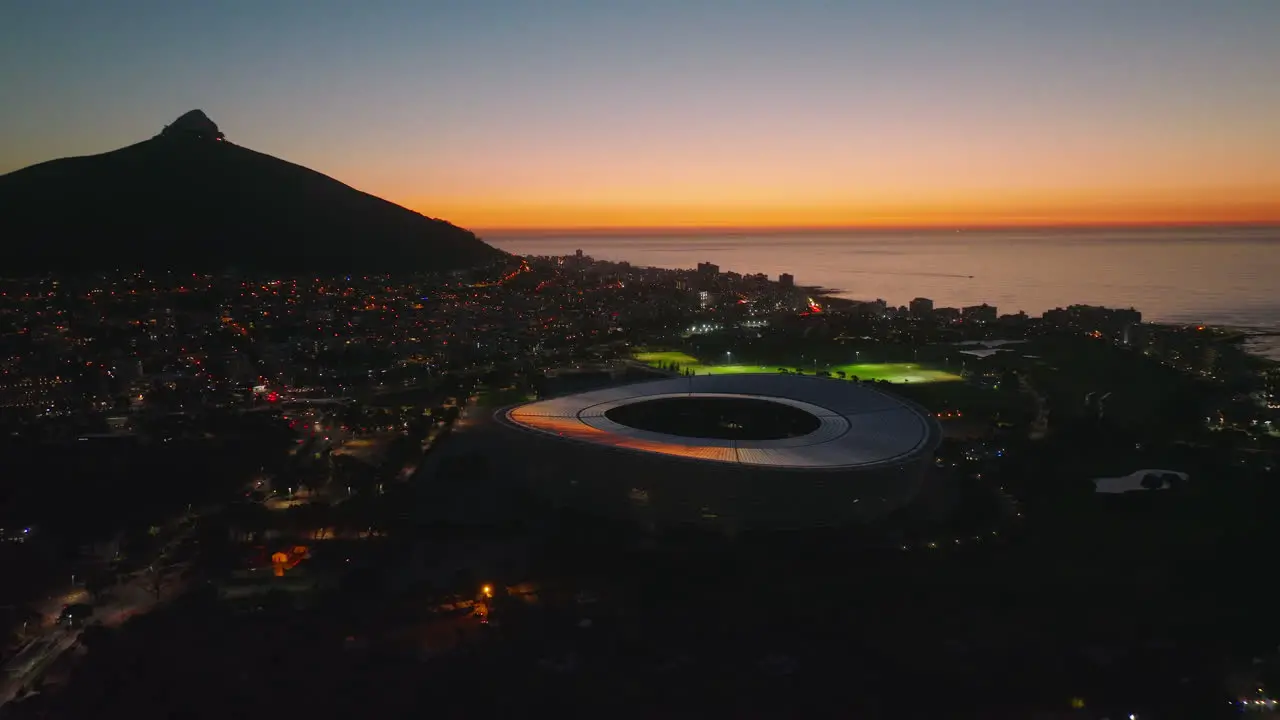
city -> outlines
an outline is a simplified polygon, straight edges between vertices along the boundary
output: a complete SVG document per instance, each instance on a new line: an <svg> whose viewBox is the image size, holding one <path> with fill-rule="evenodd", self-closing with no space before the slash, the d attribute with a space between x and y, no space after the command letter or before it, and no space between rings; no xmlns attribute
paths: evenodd
<svg viewBox="0 0 1280 720"><path fill-rule="evenodd" d="M1280 717L1280 621L1269 580L1280 546L1280 274L1280 2L915 0L783 3L282 1L60 3L5 2L0 17L0 491L0 720L376 718L855 718L859 720L1198 720Z"/></svg>
<svg viewBox="0 0 1280 720"><path fill-rule="evenodd" d="M442 275L280 278L134 273L7 281L0 296L4 377L0 398L7 455L19 472L5 487L6 646L5 708L65 707L84 687L115 681L108 667L181 638L188 651L205 653L216 635L288 634L288 665L376 657L402 672L449 657L446 673L494 666L525 690L547 673L559 684L603 683L600 643L644 641L646 660L607 673L662 673L673 664L707 674L722 651L737 656L735 675L713 681L789 687L827 674L811 666L813 622L859 625L845 605L877 612L878 629L856 629L876 656L904 652L945 631L953 645L929 659L890 658L959 693L955 662L993 673L986 657L1033 666L1044 653L1075 657L1062 697L1139 703L1141 682L1162 682L1153 660L1196 674L1167 647L1208 641L1220 676L1198 675L1196 691L1228 697L1225 681L1279 664L1264 628L1221 623L1198 631L1179 620L1210 597L1184 589L1198 575L1251 575L1250 508L1275 490L1279 373L1240 348L1240 332L1145 323L1137 310L1074 306L1031 317L990 307L944 308L917 297L904 306L845 300L792 279L723 272L709 261L689 270L663 270L595 260L577 255L517 258L486 269ZM810 377L820 382L884 386L926 410L942 431L922 488L907 506L861 525L797 531L740 526L729 531L689 528L652 533L553 507L503 468L487 417L500 407L649 379L760 374ZM925 589L948 609L915 598L909 612L889 613L899 590L856 589L821 569L833 562L856 564L877 586ZM754 656L722 633L744 612L773 637ZM1121 687L1087 685L1089 658L1100 654L1116 665ZM1137 619L1118 607L1142 608L1147 646L1114 645ZM1235 514L1236 542L1219 526L1184 522L1187 515ZM1225 583L1241 615L1266 595ZM243 653L286 653L256 635ZM750 575L710 568L751 559ZM1053 704L1027 685L1019 702ZM1181 599L1132 601L1181 588ZM1254 688L1241 701L1272 702Z"/></svg>

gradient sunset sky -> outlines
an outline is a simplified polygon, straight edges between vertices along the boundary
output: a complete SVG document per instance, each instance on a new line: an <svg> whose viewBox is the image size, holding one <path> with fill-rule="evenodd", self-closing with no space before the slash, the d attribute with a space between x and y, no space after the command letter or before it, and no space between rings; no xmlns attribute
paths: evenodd
<svg viewBox="0 0 1280 720"><path fill-rule="evenodd" d="M148 138L187 109L203 108L234 142L319 170L363 190L473 229L721 226L752 227L1280 221L1280 0L791 0L765 3L752 0L453 0L209 0L9 1L0 10L0 174L55 157L101 152Z"/></svg>

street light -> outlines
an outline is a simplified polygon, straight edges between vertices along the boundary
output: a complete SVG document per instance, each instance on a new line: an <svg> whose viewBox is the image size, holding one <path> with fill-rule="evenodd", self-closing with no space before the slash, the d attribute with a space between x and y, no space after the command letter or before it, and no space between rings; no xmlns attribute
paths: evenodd
<svg viewBox="0 0 1280 720"><path fill-rule="evenodd" d="M482 586L481 591L482 595L487 598L492 598L493 594L493 590L492 585L486 584Z"/></svg>

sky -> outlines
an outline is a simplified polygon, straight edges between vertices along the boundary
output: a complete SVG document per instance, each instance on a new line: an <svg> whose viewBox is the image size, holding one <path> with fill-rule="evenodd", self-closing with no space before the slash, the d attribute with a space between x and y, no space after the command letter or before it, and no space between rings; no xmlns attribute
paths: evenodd
<svg viewBox="0 0 1280 720"><path fill-rule="evenodd" d="M367 192L473 229L664 227L952 226L1280 221L1280 0L1202 0L511 0L219 0L199 3L164 0L0 0L0 174L50 158L106 151L148 138L188 109L203 108L233 142L316 169Z"/></svg>

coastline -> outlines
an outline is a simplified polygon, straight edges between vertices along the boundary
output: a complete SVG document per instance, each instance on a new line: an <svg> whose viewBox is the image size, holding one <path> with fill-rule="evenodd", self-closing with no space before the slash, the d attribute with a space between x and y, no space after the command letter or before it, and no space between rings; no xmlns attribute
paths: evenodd
<svg viewBox="0 0 1280 720"><path fill-rule="evenodd" d="M1205 325L1250 335L1241 347L1256 356L1280 362L1280 337L1268 338L1264 333L1280 331L1280 303L1272 291L1270 279L1280 272L1280 254L1274 252L1280 230L1271 226L1228 227L1203 225L1194 227L1053 229L1006 228L988 233L920 231L800 232L750 237L726 232L640 237L545 232L523 237L493 237L495 246L517 255L562 256L579 251L598 260L666 270L693 269L697 263L713 261L726 270L743 274L787 272L796 278L796 289L835 309L847 302L866 302L881 298L898 307L915 297L931 298L937 306L960 307L988 303L1006 314L1023 311L1032 316L1072 304L1139 309L1147 322L1171 325Z"/></svg>

